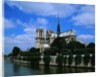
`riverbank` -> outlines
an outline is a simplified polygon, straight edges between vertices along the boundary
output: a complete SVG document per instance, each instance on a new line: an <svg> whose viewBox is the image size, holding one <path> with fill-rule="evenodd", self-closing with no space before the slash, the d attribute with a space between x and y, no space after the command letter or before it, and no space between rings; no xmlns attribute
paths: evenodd
<svg viewBox="0 0 100 77"><path fill-rule="evenodd" d="M60 68L62 67L53 66L45 67L44 65L40 65L37 67L31 67L30 65L21 63L15 63L8 61L4 61L4 75L5 77L10 76L19 76L34 75L38 75L53 74L61 74L76 73L82 73L91 72L95 72L95 69L89 68L80 68L68 67L64 67Z"/></svg>
<svg viewBox="0 0 100 77"><path fill-rule="evenodd" d="M82 59L79 65L78 63L77 66L75 60L75 55L73 55L72 59L73 57L72 62L69 66L69 63L67 62L69 62L67 58L66 60L66 64L63 63L62 65L65 67L79 68L91 68L95 69L95 66L92 66L91 61L90 63L90 59L89 61L86 66L86 64L84 64L83 58L85 57L82 57ZM30 65L32 63L29 61L22 60L14 59L13 60L14 64L15 63L27 65ZM50 59L50 64L48 65L53 66L57 66L56 60L57 56L50 56L51 60ZM43 56L39 57L41 58L39 62L39 65L45 65L44 61L43 60Z"/></svg>

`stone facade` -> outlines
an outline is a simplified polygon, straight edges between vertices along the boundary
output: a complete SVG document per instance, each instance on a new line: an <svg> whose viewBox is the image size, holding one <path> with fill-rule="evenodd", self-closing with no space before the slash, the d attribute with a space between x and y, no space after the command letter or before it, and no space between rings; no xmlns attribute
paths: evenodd
<svg viewBox="0 0 100 77"><path fill-rule="evenodd" d="M36 32L36 48L39 48L41 53L43 51L43 47L42 47L45 41L44 34L44 30L42 29L37 29Z"/></svg>
<svg viewBox="0 0 100 77"><path fill-rule="evenodd" d="M80 63L76 65L75 62L76 64L75 59L75 57L78 55L72 55L72 63L70 65L72 67L82 67L91 68L95 68L95 66L93 66L91 62L91 57L94 55L90 54L89 57L89 61L86 66L86 64L84 64L84 60L85 54L81 55L80 54L81 58L82 58ZM51 60L50 61L50 65L58 66L57 65L56 60L57 56L50 56ZM69 60L70 59L68 59L70 55L66 55L63 57L67 57L66 62L66 64L63 63L63 67L65 64L65 66L69 66ZM41 56L40 64L43 64L44 66L43 56Z"/></svg>
<svg viewBox="0 0 100 77"><path fill-rule="evenodd" d="M56 37L57 39L57 34L52 31L53 30L47 30L45 33L44 30L39 28L39 29L36 30L36 48L39 48L41 53L43 52L45 48L49 48L51 43L53 42ZM68 30L68 31L60 33L59 37L64 37L67 43L69 43L69 42L74 40L75 41L76 40L76 36L73 30ZM47 35L44 35L45 34Z"/></svg>
<svg viewBox="0 0 100 77"><path fill-rule="evenodd" d="M84 43L84 42L77 40L76 36L73 30L72 29L64 32L60 32L60 22L58 17L57 31L57 33L55 33L51 30L46 30L46 31L45 33L44 29L38 28L36 31L36 48L39 48L40 49L40 53L44 53L43 52L45 48L49 48L51 43L53 42L55 38L60 37L66 38L65 39L67 44L68 43L72 41L78 41L82 43Z"/></svg>

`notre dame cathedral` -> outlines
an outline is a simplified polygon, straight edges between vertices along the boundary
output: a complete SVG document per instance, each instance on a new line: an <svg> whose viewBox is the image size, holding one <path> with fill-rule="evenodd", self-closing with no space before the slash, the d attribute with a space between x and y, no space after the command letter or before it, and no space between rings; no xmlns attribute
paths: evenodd
<svg viewBox="0 0 100 77"><path fill-rule="evenodd" d="M45 48L49 48L51 43L53 42L56 37L57 39L57 36L62 37L64 37L67 43L68 43L74 40L75 41L77 41L76 36L73 30L69 30L65 32L62 32L61 34L60 29L60 23L58 18L57 31L57 33L55 33L51 30L46 30L48 31L44 32L44 29L38 28L36 31L36 48L39 48L41 53L43 52ZM46 32L46 36L44 35Z"/></svg>

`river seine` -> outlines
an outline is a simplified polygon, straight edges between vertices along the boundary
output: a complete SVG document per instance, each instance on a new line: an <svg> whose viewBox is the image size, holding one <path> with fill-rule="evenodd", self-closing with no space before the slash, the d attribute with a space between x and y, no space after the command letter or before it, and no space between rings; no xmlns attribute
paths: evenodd
<svg viewBox="0 0 100 77"><path fill-rule="evenodd" d="M4 77L13 76L19 76L32 75L36 75L51 74L60 74L65 73L63 74L71 73L75 73L90 72L94 72L95 70L96 69L91 69L87 68L89 69L85 68L76 68L62 67L63 68L59 67L61 68L55 66L45 67L42 65L38 66L40 67L34 67L36 68L26 65L16 64L6 60L4 60Z"/></svg>

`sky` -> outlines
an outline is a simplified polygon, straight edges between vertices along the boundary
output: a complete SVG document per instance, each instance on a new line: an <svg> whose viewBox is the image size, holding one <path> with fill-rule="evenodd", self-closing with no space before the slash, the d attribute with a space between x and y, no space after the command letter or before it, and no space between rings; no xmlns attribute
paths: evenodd
<svg viewBox="0 0 100 77"><path fill-rule="evenodd" d="M54 31L56 33L57 30L58 18L59 15L60 23L61 32L64 32L70 29L72 29L75 33L78 39L86 43L87 44L91 43L89 42L94 42L95 44L95 7L94 5L76 4L69 4L55 3L37 2L27 2L19 1L21 2L15 1L6 1L5 0L3 9L4 15L3 14L4 24L4 28L3 26L4 32L4 53L6 54L10 54L8 53L12 52L13 47L17 46L18 47L22 50L26 50L32 47L35 47L35 43L36 31L37 28L43 28L44 30L45 31L49 29Z"/></svg>

